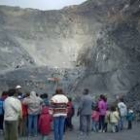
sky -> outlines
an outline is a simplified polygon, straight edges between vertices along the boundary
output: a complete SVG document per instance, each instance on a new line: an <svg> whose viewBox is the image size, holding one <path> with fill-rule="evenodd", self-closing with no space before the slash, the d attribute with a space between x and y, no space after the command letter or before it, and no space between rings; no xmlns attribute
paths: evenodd
<svg viewBox="0 0 140 140"><path fill-rule="evenodd" d="M4 5L15 6L20 6L22 8L33 8L43 10L47 10L60 9L66 6L73 5L81 4L83 2L87 0L0 0L0 5Z"/></svg>

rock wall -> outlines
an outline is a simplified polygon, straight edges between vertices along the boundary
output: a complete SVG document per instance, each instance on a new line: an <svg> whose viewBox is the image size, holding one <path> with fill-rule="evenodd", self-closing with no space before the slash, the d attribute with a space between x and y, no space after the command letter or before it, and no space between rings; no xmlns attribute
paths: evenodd
<svg viewBox="0 0 140 140"><path fill-rule="evenodd" d="M2 84L6 87L13 86L19 83L24 87L24 82L32 80L35 83L38 81L42 81L46 85L39 92L49 89L50 93L52 89L54 89L53 85L46 84L46 79L51 76L60 78L61 80L60 85L64 87L67 93L81 94L83 88L89 88L92 94L106 93L110 98L119 94L123 95L128 93L140 82L140 50L139 52L140 46L140 17L140 0L89 0L78 6L68 7L58 11L42 11L30 9L21 9L17 7L10 7L0 6L0 55L1 81L3 80ZM61 70L68 71L67 77L67 81L62 73L61 78L57 75L52 75L57 69ZM33 88L37 85L33 83L28 90ZM38 71L34 73L34 69L39 69L41 76ZM9 78L14 82L8 82ZM48 75L44 79L43 75ZM51 72L47 70L51 68ZM20 79L24 79L22 83ZM44 71L48 71L45 74ZM31 76L33 72L33 76Z"/></svg>

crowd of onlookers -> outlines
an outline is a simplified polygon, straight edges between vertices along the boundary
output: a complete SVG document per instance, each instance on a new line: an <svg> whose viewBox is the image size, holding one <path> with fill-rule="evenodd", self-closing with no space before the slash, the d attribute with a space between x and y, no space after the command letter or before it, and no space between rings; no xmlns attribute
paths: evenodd
<svg viewBox="0 0 140 140"><path fill-rule="evenodd" d="M0 133L4 135L4 140L17 140L18 136L27 136L29 137L36 136L40 133L42 136L42 140L47 140L48 136L53 129L54 136L54 140L63 140L63 134L68 130L73 131L74 127L72 123L72 119L75 114L75 108L73 103L72 98L68 98L63 92L62 88L57 88L55 94L50 98L48 98L48 94L46 93L39 95L34 91L24 94L21 91L21 86L17 84L16 88L7 90L3 92L0 99ZM124 122L127 120L128 123L127 128L132 130L132 123L134 119L134 113L131 107L127 107L123 100L123 98L119 98L116 102L112 104L108 104L107 97L104 95L100 95L98 100L94 102L90 94L88 89L84 89L83 94L78 104L78 108L77 115L79 118L79 129L82 135L86 134L87 136L91 131L96 132L118 132L124 129Z"/></svg>
<svg viewBox="0 0 140 140"><path fill-rule="evenodd" d="M79 106L78 113L80 120L80 129L82 133L84 133L88 134L90 131L91 130L95 132L118 132L124 129L124 122L128 121L127 128L128 129L132 129L132 123L134 119L134 112L131 107L126 107L128 106L124 103L123 98L120 98L115 102L111 104L108 103L105 95L100 95L99 99L95 102L94 103L91 97L90 97L88 89L85 89L83 94L84 94L82 98ZM92 120L92 125L90 130L90 128L90 120ZM91 111L90 106L92 106L92 110Z"/></svg>

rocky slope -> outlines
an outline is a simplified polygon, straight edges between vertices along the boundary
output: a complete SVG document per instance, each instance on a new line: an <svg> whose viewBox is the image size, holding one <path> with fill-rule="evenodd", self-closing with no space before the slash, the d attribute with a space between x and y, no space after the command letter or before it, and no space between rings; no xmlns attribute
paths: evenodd
<svg viewBox="0 0 140 140"><path fill-rule="evenodd" d="M13 86L19 83L26 87L26 80L30 80L34 83L37 81L41 81L45 84L45 88L41 88L39 92L47 88L51 91L54 83L52 84L46 82L47 78L52 77L59 77L61 86L62 84L68 91L66 92L77 93L81 93L81 90L86 87L90 89L92 93L98 94L99 93L104 93L114 96L118 94L125 94L130 92L140 81L140 30L140 0L89 0L78 6L67 7L59 11L42 11L30 9L21 9L17 7L12 7L0 6L0 61L1 75L0 79L2 87L6 87ZM29 86L30 88L35 87L34 84ZM11 82L8 82L10 78Z"/></svg>

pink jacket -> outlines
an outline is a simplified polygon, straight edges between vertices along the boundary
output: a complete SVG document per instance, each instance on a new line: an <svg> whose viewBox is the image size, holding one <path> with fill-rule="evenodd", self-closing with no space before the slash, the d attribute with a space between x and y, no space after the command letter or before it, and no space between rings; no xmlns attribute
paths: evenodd
<svg viewBox="0 0 140 140"><path fill-rule="evenodd" d="M41 134L44 135L49 135L51 131L51 123L52 119L49 113L49 108L48 107L44 107L42 110L42 112L39 119L39 129Z"/></svg>
<svg viewBox="0 0 140 140"><path fill-rule="evenodd" d="M98 103L98 106L100 115L101 115L105 116L107 108L107 104L104 100L100 100Z"/></svg>
<svg viewBox="0 0 140 140"><path fill-rule="evenodd" d="M93 111L92 113L92 117L91 115L93 121L98 122L99 120L99 112L97 111Z"/></svg>

